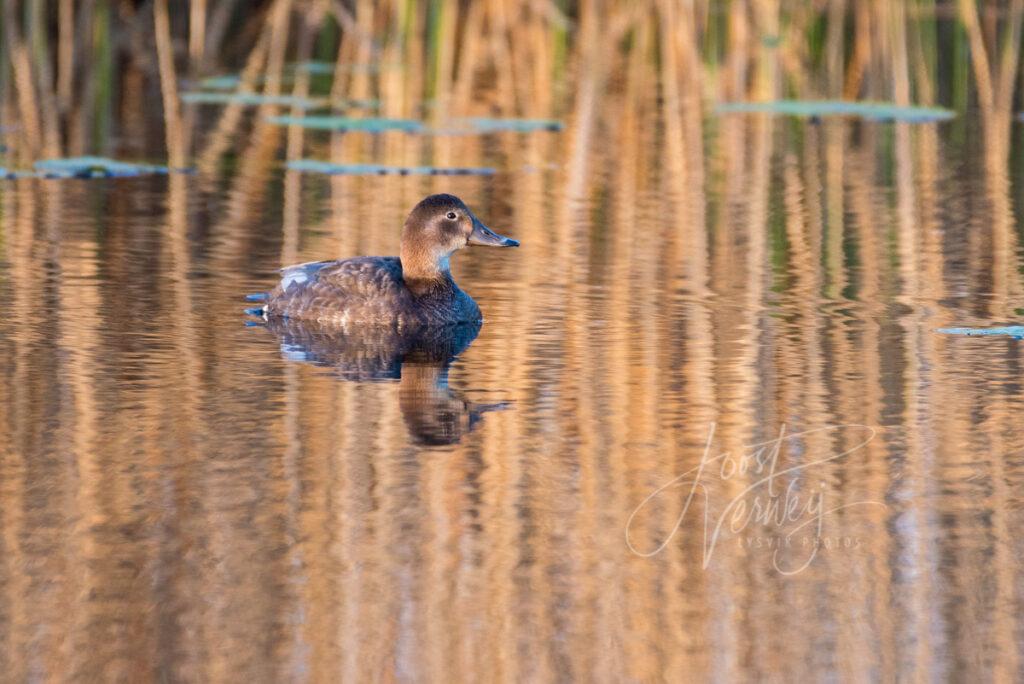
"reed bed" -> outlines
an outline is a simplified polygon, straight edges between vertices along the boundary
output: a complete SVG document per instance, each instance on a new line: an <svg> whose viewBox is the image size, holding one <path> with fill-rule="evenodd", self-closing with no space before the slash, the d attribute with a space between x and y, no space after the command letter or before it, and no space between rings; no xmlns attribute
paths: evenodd
<svg viewBox="0 0 1024 684"><path fill-rule="evenodd" d="M108 0L35 2L4 0L0 20L0 124L21 130L7 136L15 159L117 152L117 132L139 117L138 107L162 106L163 147L143 151L181 165L199 159L208 169L248 130L241 107L230 106L198 132L194 107L176 102L179 88L211 75L241 72L237 92L275 94L315 87L336 99L378 99L382 115L430 119L472 113L500 116L563 116L576 122L571 149L577 164L595 129L593 119L611 93L622 86L627 65L637 63L650 71L663 103L663 119L669 144L695 144L695 122L715 101L836 98L979 107L986 126L1005 139L1018 97L1022 3L918 0L891 3L838 0L802 3L754 0L732 2L652 0L638 2L530 0L428 1L269 0L254 3L165 0L138 2ZM286 65L311 59L336 65L332 76L288 80ZM969 69L947 67L950 62L969 64Z"/></svg>

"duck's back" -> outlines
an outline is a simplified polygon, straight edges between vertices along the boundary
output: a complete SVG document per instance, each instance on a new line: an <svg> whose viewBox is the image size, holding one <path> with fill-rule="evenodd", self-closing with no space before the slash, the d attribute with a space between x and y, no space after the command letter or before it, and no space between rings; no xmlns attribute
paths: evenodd
<svg viewBox="0 0 1024 684"><path fill-rule="evenodd" d="M342 327L352 324L417 325L479 320L479 310L474 302L449 279L442 288L428 296L414 296L404 280L401 263L397 257L357 257L343 260L304 263L282 269L281 282L268 294L265 310L268 316L278 316Z"/></svg>

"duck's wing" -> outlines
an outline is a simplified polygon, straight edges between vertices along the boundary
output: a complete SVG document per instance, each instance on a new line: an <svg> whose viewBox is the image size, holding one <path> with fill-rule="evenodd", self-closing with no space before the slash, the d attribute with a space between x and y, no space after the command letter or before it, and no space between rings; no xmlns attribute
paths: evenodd
<svg viewBox="0 0 1024 684"><path fill-rule="evenodd" d="M281 270L282 276L277 286L268 296L265 310L269 313L297 317L305 317L316 312L315 317L324 317L320 314L344 310L354 306L381 305L392 302L403 293L400 262L397 257L360 257L346 260L310 262L287 267Z"/></svg>
<svg viewBox="0 0 1024 684"><path fill-rule="evenodd" d="M314 261L290 266L280 269L281 279L278 286L281 291L288 291L290 287L302 287L317 277L318 272L336 262L328 261Z"/></svg>

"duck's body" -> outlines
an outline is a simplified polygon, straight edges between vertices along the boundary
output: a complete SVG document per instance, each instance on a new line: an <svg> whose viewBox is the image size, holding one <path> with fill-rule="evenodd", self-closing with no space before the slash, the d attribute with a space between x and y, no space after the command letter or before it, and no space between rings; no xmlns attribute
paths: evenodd
<svg viewBox="0 0 1024 684"><path fill-rule="evenodd" d="M481 321L481 311L473 299L458 287L450 275L421 282L408 282L404 279L401 261L399 257L356 257L348 259L306 263L283 269L281 283L269 294L266 310L269 315L279 315L300 320L314 321L322 325L346 327L355 324L399 326L403 328L437 324L476 323Z"/></svg>
<svg viewBox="0 0 1024 684"><path fill-rule="evenodd" d="M267 296L263 312L267 317L278 316L340 327L361 326L393 326L402 329L461 323L481 322L481 311L473 299L456 285L448 269L451 253L469 244L500 246L519 246L517 241L493 233L480 222L458 198L450 195L433 195L420 202L405 222L400 257L358 257L333 261L310 262L282 269L282 280Z"/></svg>

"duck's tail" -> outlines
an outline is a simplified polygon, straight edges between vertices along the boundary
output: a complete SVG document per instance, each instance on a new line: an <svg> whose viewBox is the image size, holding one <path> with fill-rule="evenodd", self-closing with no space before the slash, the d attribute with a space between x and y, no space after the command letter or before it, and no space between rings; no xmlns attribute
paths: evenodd
<svg viewBox="0 0 1024 684"><path fill-rule="evenodd" d="M246 300L252 302L266 302L269 294L263 291L262 293L252 293L246 295ZM266 305L263 306L248 308L244 311L250 315L262 317L266 315Z"/></svg>

